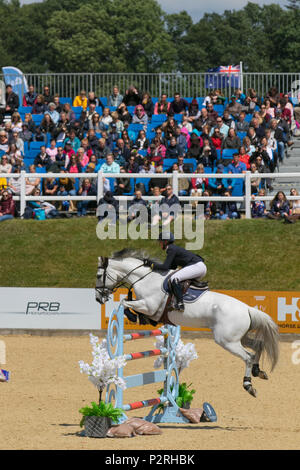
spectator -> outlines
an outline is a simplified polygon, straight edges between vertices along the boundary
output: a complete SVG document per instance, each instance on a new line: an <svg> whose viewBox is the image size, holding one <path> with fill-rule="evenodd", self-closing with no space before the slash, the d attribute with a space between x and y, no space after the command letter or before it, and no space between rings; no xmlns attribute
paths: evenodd
<svg viewBox="0 0 300 470"><path fill-rule="evenodd" d="M55 105L55 109L59 114L60 116L60 112L61 113L63 109L63 105L60 102L60 98L58 94L55 94L54 97L53 102Z"/></svg>
<svg viewBox="0 0 300 470"><path fill-rule="evenodd" d="M149 184L149 190L150 194L152 192L154 187L158 187L160 190L160 194L166 195L166 189L168 185L168 178L157 178L154 176L150 179ZM157 166L156 169L155 173L158 174L163 174L163 166L161 165L159 166Z"/></svg>
<svg viewBox="0 0 300 470"><path fill-rule="evenodd" d="M147 115L150 121L154 112L154 105L150 95L148 92L145 92L144 94L143 92L141 104L143 106L144 110Z"/></svg>
<svg viewBox="0 0 300 470"><path fill-rule="evenodd" d="M92 103L95 107L97 107L101 106L103 111L104 107L104 106L100 99L96 97L95 93L94 91L90 91L88 92L87 103L87 107L90 107Z"/></svg>
<svg viewBox="0 0 300 470"><path fill-rule="evenodd" d="M40 94L37 97L35 102L32 108L32 114L38 114L40 115L45 113L48 109L48 107L44 100L44 96Z"/></svg>
<svg viewBox="0 0 300 470"><path fill-rule="evenodd" d="M102 164L101 169L103 173L120 173L120 166L114 160L114 158L112 154L108 154L106 158L106 162Z"/></svg>
<svg viewBox="0 0 300 470"><path fill-rule="evenodd" d="M132 117L128 110L126 105L124 104L126 103L121 103L121 104L118 108L118 112L120 120L124 123L124 127L125 126L125 122L126 123L130 124L132 121Z"/></svg>
<svg viewBox="0 0 300 470"><path fill-rule="evenodd" d="M204 110L208 109L207 110L207 118L208 116L207 122L204 123L207 124L214 126L218 117L218 112L214 110L214 106L213 103L208 103L207 106L207 108L202 108L201 114ZM204 111L204 115L205 117L205 113Z"/></svg>
<svg viewBox="0 0 300 470"><path fill-rule="evenodd" d="M9 148L9 144L7 134L5 131L6 130L0 130L0 151L2 151L7 152Z"/></svg>
<svg viewBox="0 0 300 470"><path fill-rule="evenodd" d="M266 96L266 98L268 98L272 107L275 108L276 108L279 102L280 96L280 95L276 87L274 86L270 88Z"/></svg>
<svg viewBox="0 0 300 470"><path fill-rule="evenodd" d="M239 161L245 164L248 171L249 169L250 171L250 155L246 153L245 147L244 146L240 146L239 151Z"/></svg>
<svg viewBox="0 0 300 470"><path fill-rule="evenodd" d="M217 211L217 213L216 217L221 220L235 219L239 219L240 215L238 211L237 206L235 201L229 201L227 202L223 202L219 203L220 205L219 211ZM227 189L226 191L225 189L224 196L227 197L231 197L232 195L231 191Z"/></svg>
<svg viewBox="0 0 300 470"><path fill-rule="evenodd" d="M68 163L66 163L66 168L68 173L81 173L83 170L82 166L77 155L74 153L70 155L70 158ZM73 152L75 151L72 148Z"/></svg>
<svg viewBox="0 0 300 470"><path fill-rule="evenodd" d="M259 218L266 217L267 215L266 206L264 201L256 199L254 195L252 195L251 210L251 217L254 218ZM264 189L260 189L258 193L259 198L260 197L264 197L266 195Z"/></svg>
<svg viewBox="0 0 300 470"><path fill-rule="evenodd" d="M13 219L15 217L16 213L15 203L14 203L12 195L8 190L4 190L2 193L0 201L0 222L7 220Z"/></svg>
<svg viewBox="0 0 300 470"><path fill-rule="evenodd" d="M24 93L23 98L22 105L25 107L32 107L34 104L37 97L37 94L33 85L31 83L28 88L28 92Z"/></svg>
<svg viewBox="0 0 300 470"><path fill-rule="evenodd" d="M47 171L47 167L50 166L51 162L51 160L49 156L46 151L46 145L45 147L44 145L40 147L40 151L38 155L35 157L34 162L35 167L41 168L45 168Z"/></svg>
<svg viewBox="0 0 300 470"><path fill-rule="evenodd" d="M274 198L271 202L270 206L270 210L267 216L269 219L273 219L280 220L280 219L288 217L290 215L290 211L289 204L283 191L278 191Z"/></svg>
<svg viewBox="0 0 300 470"><path fill-rule="evenodd" d="M289 216L285 218L285 222L290 223L295 223L295 221L300 219L300 198L297 200L292 200L290 203L290 214ZM299 192L294 188L293 187L290 191L290 195L293 196L299 196Z"/></svg>
<svg viewBox="0 0 300 470"><path fill-rule="evenodd" d="M99 201L96 214L99 222L107 218L110 224L115 224L119 216L119 204L118 202L113 195L112 191L107 191L104 195Z"/></svg>
<svg viewBox="0 0 300 470"><path fill-rule="evenodd" d="M125 141L122 138L117 140L115 150L119 151L118 152L118 155L123 157L124 160L127 161L129 160L131 154L131 150L125 145Z"/></svg>
<svg viewBox="0 0 300 470"><path fill-rule="evenodd" d="M255 130L253 126L250 126L248 130L247 136L249 137L251 145L257 148L259 144L259 138L256 134Z"/></svg>
<svg viewBox="0 0 300 470"><path fill-rule="evenodd" d="M21 180L20 176L21 168L20 166L16 166L11 174L11 177L9 178L8 189L15 195L20 195L21 185Z"/></svg>
<svg viewBox="0 0 300 470"><path fill-rule="evenodd" d="M159 166L163 164L163 160L165 156L166 148L162 145L158 139L151 143L147 151L147 157L155 167Z"/></svg>
<svg viewBox="0 0 300 470"><path fill-rule="evenodd" d="M158 224L161 219L162 221L162 226L166 226L170 224L176 217L180 208L180 203L178 198L173 192L172 186L169 183L166 188L166 195L160 202L160 210L159 214L154 215L152 222L153 227Z"/></svg>
<svg viewBox="0 0 300 470"><path fill-rule="evenodd" d="M212 142L208 138L204 138L203 140L203 144L202 153L198 159L198 162L203 164L205 168L206 167L210 167L213 168L214 164L217 159L217 153L215 148Z"/></svg>
<svg viewBox="0 0 300 470"><path fill-rule="evenodd" d="M124 95L120 94L119 89L116 85L115 87L114 85L112 94L108 97L108 101L107 103L109 107L114 107L118 108L122 102L123 100L123 96Z"/></svg>
<svg viewBox="0 0 300 470"><path fill-rule="evenodd" d="M199 109L199 105L197 99L193 99L190 104L187 111L188 121L192 123L197 120L200 116L201 113Z"/></svg>
<svg viewBox="0 0 300 470"><path fill-rule="evenodd" d="M212 136L215 130L218 129L219 129L221 134L222 134L223 138L226 138L228 134L229 128L223 121L222 117L218 116L217 120L216 121L216 126L214 127L210 130L210 136Z"/></svg>
<svg viewBox="0 0 300 470"><path fill-rule="evenodd" d="M23 140L24 144L26 142L28 143L32 141L33 137L33 133L29 130L28 124L29 123L25 122L22 125L22 130L19 134L19 137Z"/></svg>
<svg viewBox="0 0 300 470"><path fill-rule="evenodd" d="M150 145L149 141L146 137L146 134L144 130L140 130L142 131L139 131L135 144L137 146L137 150L146 150L149 146Z"/></svg>
<svg viewBox="0 0 300 470"><path fill-rule="evenodd" d="M213 194L219 195L223 195L225 190L231 190L232 188L231 184L231 180L227 178L209 178L208 183L208 189L210 189L211 190ZM216 173L219 174L223 174L225 168L223 164L218 164L217 166Z"/></svg>
<svg viewBox="0 0 300 470"><path fill-rule="evenodd" d="M261 181L261 178L259 177L255 178L251 178L251 194L255 194L258 192ZM258 175L259 174L256 163L254 162L252 162L250 166L250 170L252 175L254 174Z"/></svg>
<svg viewBox="0 0 300 470"><path fill-rule="evenodd" d="M70 104L71 103L66 102L63 107L63 111L65 114L70 126L72 126L76 119L76 116Z"/></svg>
<svg viewBox="0 0 300 470"><path fill-rule="evenodd" d="M188 178L179 178L178 183L178 192L179 196L185 196L189 194L190 186L190 182ZM184 173L183 169L180 169L179 165L178 163L174 163L172 166L172 174L175 170L176 171L179 173ZM170 185L172 181L172 178L169 182Z"/></svg>
<svg viewBox="0 0 300 470"><path fill-rule="evenodd" d="M205 173L204 166L202 163L198 164L196 169L196 173L199 173L199 176L196 177L191 179L191 185L192 187L190 193L191 196L202 196L203 192L204 192L208 185L208 180L204 175ZM197 200L194 205L194 206L197 205Z"/></svg>
<svg viewBox="0 0 300 470"><path fill-rule="evenodd" d="M195 120L193 124L195 129L196 129L201 132L204 126L207 125L215 125L216 121L215 122L214 118L212 119L209 117L207 108L202 108L200 112L200 114L197 120Z"/></svg>
<svg viewBox="0 0 300 470"><path fill-rule="evenodd" d="M124 122L119 119L119 115L117 111L115 111L111 113L112 121L110 124L110 129L109 127L110 131L112 127L114 124L116 128L116 130L120 135L124 129Z"/></svg>
<svg viewBox="0 0 300 470"><path fill-rule="evenodd" d="M103 129L103 125L101 124L100 117L99 113L93 113L91 119L88 119L88 125L89 129L92 129L96 132L94 133L101 132Z"/></svg>
<svg viewBox="0 0 300 470"><path fill-rule="evenodd" d="M187 132L183 129L181 129L178 125L175 130L175 136L178 148L180 149L180 154L182 155L186 153L187 147L187 139L190 140L188 132Z"/></svg>
<svg viewBox="0 0 300 470"><path fill-rule="evenodd" d="M120 177L116 179L116 184L114 193L117 195L122 195L125 193L129 193L131 190L131 183L130 178L126 177ZM120 173L126 173L128 172L124 169L126 168L120 168Z"/></svg>
<svg viewBox="0 0 300 470"><path fill-rule="evenodd" d="M222 143L222 149L238 149L241 145L241 143L239 137L237 136L234 128L229 128L229 129L227 137L225 137Z"/></svg>
<svg viewBox="0 0 300 470"><path fill-rule="evenodd" d="M189 108L189 104L185 99L181 98L180 93L175 93L174 95L174 99L171 103L170 105L169 114L181 114L185 113L188 109Z"/></svg>
<svg viewBox="0 0 300 470"><path fill-rule="evenodd" d="M86 91L85 90L81 90L79 95L76 96L73 102L73 107L82 107L85 111L87 108L88 104L88 100L86 95Z"/></svg>
<svg viewBox="0 0 300 470"><path fill-rule="evenodd" d="M229 127L230 128L234 128L235 130L235 121L233 117L232 117L227 109L225 109L223 113L223 123Z"/></svg>
<svg viewBox="0 0 300 470"><path fill-rule="evenodd" d="M125 105L128 106L136 106L140 104L141 104L142 98L142 96L139 90L133 85L131 85L126 91L124 96L123 99L123 103L127 104Z"/></svg>
<svg viewBox="0 0 300 470"><path fill-rule="evenodd" d="M13 113L11 117L11 127L12 131L17 132L19 132L18 133L22 131L22 120L20 115L17 111Z"/></svg>
<svg viewBox="0 0 300 470"><path fill-rule="evenodd" d="M167 94L163 93L161 96L160 100L155 104L154 109L154 113L155 115L162 114L169 114L170 106L170 102L167 101Z"/></svg>
<svg viewBox="0 0 300 470"><path fill-rule="evenodd" d="M161 126L161 128L164 133L165 138L169 141L171 137L176 135L176 131L177 123L174 118L173 116L169 116L169 117Z"/></svg>
<svg viewBox="0 0 300 470"><path fill-rule="evenodd" d="M78 150L76 155L83 170L83 172L86 166L87 166L89 162L89 158L83 147L80 147Z"/></svg>
<svg viewBox="0 0 300 470"><path fill-rule="evenodd" d="M23 123L28 125L28 130L34 134L35 132L36 126L32 118L32 114L30 113L25 113L25 117Z"/></svg>
<svg viewBox="0 0 300 470"><path fill-rule="evenodd" d="M211 201L207 201L205 202L204 203L204 214L205 220L208 220L216 218L217 208L216 203ZM211 190L207 189L203 192L203 197L211 197L213 194Z"/></svg>
<svg viewBox="0 0 300 470"><path fill-rule="evenodd" d="M102 130L108 130L109 126L113 120L110 113L110 109L107 107L106 106L103 110L103 113L101 117Z"/></svg>
<svg viewBox="0 0 300 470"><path fill-rule="evenodd" d="M75 153L77 153L81 145L80 139L77 137L76 136L74 129L71 128L71 129L63 144L65 145L66 143L71 145L71 146Z"/></svg>
<svg viewBox="0 0 300 470"><path fill-rule="evenodd" d="M50 147L47 147L46 150L47 156L48 154L53 163L54 162L56 161L56 157L58 153L58 150L56 146L56 142L55 139L52 139L50 143Z"/></svg>
<svg viewBox="0 0 300 470"><path fill-rule="evenodd" d="M203 146L203 142L202 137L200 137L195 133L193 132L190 137L190 144L189 144L186 156L188 158L194 158L198 160L200 158L202 151Z"/></svg>
<svg viewBox="0 0 300 470"><path fill-rule="evenodd" d="M246 173L247 169L247 167L245 163L241 161L240 162L240 157L238 153L237 153L233 155L233 159L231 163L228 166L228 173L238 174L245 173ZM249 167L250 169L250 164Z"/></svg>
<svg viewBox="0 0 300 470"><path fill-rule="evenodd" d="M251 144L251 141L248 135L246 136L245 136L242 143L245 149L246 154L250 155L250 158L255 151L256 151L256 147L255 146Z"/></svg>
<svg viewBox="0 0 300 470"><path fill-rule="evenodd" d="M132 124L139 124L143 125L143 129L146 133L147 129L148 121L148 117L142 105L137 105L135 108L132 121Z"/></svg>
<svg viewBox="0 0 300 470"><path fill-rule="evenodd" d="M237 122L235 127L237 132L247 132L249 128L249 122L248 122L245 120L246 116L246 114L243 110L239 115Z"/></svg>
<svg viewBox="0 0 300 470"><path fill-rule="evenodd" d="M57 154L55 158L55 160L56 164L60 167L65 167L65 157L64 150L62 146L58 145L57 148Z"/></svg>
<svg viewBox="0 0 300 470"><path fill-rule="evenodd" d="M12 85L8 84L7 86L6 84L6 103L5 114L10 115L12 116L14 112L18 110L19 104L19 98L17 94L13 92L13 90Z"/></svg>
<svg viewBox="0 0 300 470"><path fill-rule="evenodd" d="M168 140L163 136L163 131L161 127L157 127L155 130L155 135L151 142L152 143L154 143L154 139L158 138L161 144L166 148L168 144Z"/></svg>
<svg viewBox="0 0 300 470"><path fill-rule="evenodd" d="M151 163L151 161L145 158L142 163L143 164L139 166L139 173L146 174L151 174L155 173L155 168Z"/></svg>
<svg viewBox="0 0 300 470"><path fill-rule="evenodd" d="M57 125L60 118L60 116L57 110L56 111L56 106L54 102L50 102L48 105L48 109L45 114L49 114L51 118L51 119L55 126Z"/></svg>
<svg viewBox="0 0 300 470"><path fill-rule="evenodd" d="M237 99L236 95L232 95L231 97L231 101L228 104L226 108L231 115L237 120L240 114L243 109L243 107L241 103L237 101Z"/></svg>
<svg viewBox="0 0 300 470"><path fill-rule="evenodd" d="M44 178L43 181L43 194L46 196L53 196L57 193L59 186L57 179L52 177L48 177L50 178Z"/></svg>
<svg viewBox="0 0 300 470"><path fill-rule="evenodd" d="M168 158L174 159L175 157L177 160L178 156L182 155L182 152L180 147L177 143L176 137L171 137L170 142L166 150L165 157Z"/></svg>
<svg viewBox="0 0 300 470"><path fill-rule="evenodd" d="M47 84L45 87L44 85L43 93L44 103L48 106L49 103L52 102L53 102L53 97L50 93L50 88Z"/></svg>
<svg viewBox="0 0 300 470"><path fill-rule="evenodd" d="M148 205L146 201L142 198L142 194L141 190L137 189L136 191L135 189L135 194L134 198L130 202L128 209L128 214L127 221L130 222L134 220L141 215L142 215L141 222L144 223L148 223L148 210L147 213L147 218L145 221L143 215L144 213L143 208L147 208Z"/></svg>
<svg viewBox="0 0 300 470"><path fill-rule="evenodd" d="M212 143L217 151L222 149L222 144L224 139L222 134L221 133L220 129L216 127L214 130L213 134L211 135L211 139Z"/></svg>
<svg viewBox="0 0 300 470"><path fill-rule="evenodd" d="M56 127L49 113L47 112L45 113L40 125L40 130L45 136L45 141L47 140L47 136L48 132L52 137L55 133L55 131Z"/></svg>
<svg viewBox="0 0 300 470"><path fill-rule="evenodd" d="M78 191L78 196L96 196L97 192L95 187L91 182L89 178L85 178L82 183ZM81 200L77 202L77 215L78 217L85 216L90 205L91 205L91 201L89 200Z"/></svg>
<svg viewBox="0 0 300 470"><path fill-rule="evenodd" d="M1 157L0 169L0 173L5 173L10 174L12 171L12 167L11 162L10 164L8 160L8 156L9 155L5 154Z"/></svg>
<svg viewBox="0 0 300 470"><path fill-rule="evenodd" d="M139 171L139 164L137 160L136 159L135 154L131 154L128 161L125 165L126 173L138 173Z"/></svg>
<svg viewBox="0 0 300 470"><path fill-rule="evenodd" d="M193 129L193 125L188 121L188 116L183 115L182 122L179 126L183 131L184 129L187 133L191 133ZM199 120L198 120L194 122L195 126ZM198 127L197 128L198 130Z"/></svg>

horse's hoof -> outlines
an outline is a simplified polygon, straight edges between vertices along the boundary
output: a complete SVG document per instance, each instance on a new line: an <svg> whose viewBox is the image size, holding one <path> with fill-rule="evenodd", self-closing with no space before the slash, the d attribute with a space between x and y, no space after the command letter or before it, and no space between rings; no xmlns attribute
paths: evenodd
<svg viewBox="0 0 300 470"><path fill-rule="evenodd" d="M249 394L256 398L257 394L256 389L254 389L252 385L247 389L249 390L247 390Z"/></svg>
<svg viewBox="0 0 300 470"><path fill-rule="evenodd" d="M260 378L266 380L268 380L268 376L265 371L260 370L258 376Z"/></svg>
<svg viewBox="0 0 300 470"><path fill-rule="evenodd" d="M254 364L252 368L252 374L254 377L258 377L265 380L268 380L268 376L267 375L264 371L260 370L259 366L258 364Z"/></svg>
<svg viewBox="0 0 300 470"><path fill-rule="evenodd" d="M245 376L243 384L243 388L251 395L254 397L256 397L257 394L255 389L253 387L251 382L251 378Z"/></svg>

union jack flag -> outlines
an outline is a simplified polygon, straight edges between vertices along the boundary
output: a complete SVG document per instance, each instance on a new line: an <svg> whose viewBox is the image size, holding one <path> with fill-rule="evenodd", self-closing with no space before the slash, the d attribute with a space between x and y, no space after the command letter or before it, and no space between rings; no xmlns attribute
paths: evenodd
<svg viewBox="0 0 300 470"><path fill-rule="evenodd" d="M213 68L207 70L205 77L205 84L206 88L229 88L227 87L236 88L240 88L240 65L229 65L227 66L221 66Z"/></svg>

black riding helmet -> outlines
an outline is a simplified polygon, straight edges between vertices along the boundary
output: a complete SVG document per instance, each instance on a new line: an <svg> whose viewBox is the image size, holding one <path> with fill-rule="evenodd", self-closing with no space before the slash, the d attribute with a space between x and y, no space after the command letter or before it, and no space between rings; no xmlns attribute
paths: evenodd
<svg viewBox="0 0 300 470"><path fill-rule="evenodd" d="M175 239L173 233L171 232L162 232L159 234L158 241L162 241L164 244L165 249L169 244L174 243Z"/></svg>

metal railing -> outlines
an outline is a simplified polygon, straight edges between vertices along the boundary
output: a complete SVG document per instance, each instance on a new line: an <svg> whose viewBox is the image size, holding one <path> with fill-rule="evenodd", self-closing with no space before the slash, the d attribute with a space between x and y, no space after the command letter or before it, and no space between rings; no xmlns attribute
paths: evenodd
<svg viewBox="0 0 300 470"><path fill-rule="evenodd" d="M199 178L200 173L178 173L178 171L168 174L164 173L160 174L124 173L103 173L101 170L97 173L27 173L24 171L18 174L9 175L6 173L1 173L0 178L5 178L9 181L10 178L20 178L20 193L14 196L15 200L20 201L20 213L22 218L24 213L27 201L79 201L83 200L99 202L104 194L104 180L107 178L140 178L148 179L153 178L168 178L169 183L173 188L173 192L178 198L180 202L191 202L195 201L202 202L228 202L233 201L242 203L245 211L245 218L251 219L251 202L256 200L267 201L271 201L275 196L253 196L251 193L251 181L259 176L248 171L242 174L221 174L213 173L200 175L204 178L211 179L244 179L244 195L227 197L223 196L178 196L179 192L179 178ZM26 195L26 177L43 178L52 178L59 179L61 178L96 179L96 184L97 194L94 196L43 196L34 196ZM259 175L263 179L269 179L288 178L295 179L300 178L300 172L298 173L263 173ZM132 200L135 196L115 196L118 201ZM161 199L161 196L143 196L143 199L153 201ZM300 196L293 196L287 195L287 200L299 200Z"/></svg>
<svg viewBox="0 0 300 470"><path fill-rule="evenodd" d="M167 93L169 97L173 96L175 92L179 92L183 97L205 97L212 89L207 87L208 77L215 75L206 72L190 73L178 73L40 73L26 73L25 76L28 84L33 84L38 93L42 93L45 85L49 85L52 94L56 93L63 97L68 97L73 99L83 89L87 91L94 91L98 97L107 97L111 94L114 85L119 86L120 92L124 94L126 89L133 84L140 90L149 92L152 97L159 97L162 92ZM295 83L299 81L298 89L300 89L300 72L290 73L277 73L261 72L249 73L241 71L239 75L240 87L246 94L249 88L254 88L259 96L265 96L268 91L272 86L276 86L279 92L284 93L292 91L295 87ZM229 98L234 90L234 86L224 87L221 74L216 83L216 88L220 88L226 97ZM19 77L11 75L11 81ZM0 79L4 79L3 75L0 75Z"/></svg>

